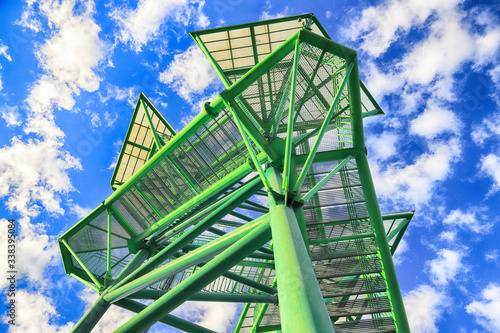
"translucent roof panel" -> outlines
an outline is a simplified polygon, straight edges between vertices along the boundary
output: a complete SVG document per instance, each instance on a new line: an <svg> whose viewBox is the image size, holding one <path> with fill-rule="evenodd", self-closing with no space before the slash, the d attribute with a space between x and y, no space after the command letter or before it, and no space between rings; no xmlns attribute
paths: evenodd
<svg viewBox="0 0 500 333"><path fill-rule="evenodd" d="M313 14L305 14L303 15L294 16L220 28L210 29L190 33L202 49L206 48L211 57L212 57L226 76L240 70L249 69L262 60L296 32L305 26L314 32L325 37L330 38L321 26Z"/></svg>
<svg viewBox="0 0 500 333"><path fill-rule="evenodd" d="M112 188L116 188L130 178L137 170L143 166L148 159L154 155L159 149L154 139L156 135L162 145L169 141L176 133L170 125L145 96L142 92L138 101L125 139L116 165L111 183ZM153 130L151 129L150 120L153 126Z"/></svg>

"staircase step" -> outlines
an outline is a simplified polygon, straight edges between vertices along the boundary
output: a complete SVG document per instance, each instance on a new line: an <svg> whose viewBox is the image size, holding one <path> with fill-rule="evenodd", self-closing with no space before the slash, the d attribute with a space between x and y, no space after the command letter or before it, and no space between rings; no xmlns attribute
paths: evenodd
<svg viewBox="0 0 500 333"><path fill-rule="evenodd" d="M336 333L349 333L353 332L368 333L391 333L396 332L396 330L393 319L390 317L382 317L384 318L365 319L357 321L352 321L338 322L333 325Z"/></svg>
<svg viewBox="0 0 500 333"><path fill-rule="evenodd" d="M357 299L337 302L333 302L326 305L329 313L331 317L336 317L353 316L379 313L390 312L391 308L389 300L387 296L380 297L360 298Z"/></svg>
<svg viewBox="0 0 500 333"><path fill-rule="evenodd" d="M314 270L317 278L320 279L350 276L366 274L379 273L382 271L379 258L375 256L370 257L357 257L339 258L326 262L325 261L313 262Z"/></svg>
<svg viewBox="0 0 500 333"><path fill-rule="evenodd" d="M354 279L343 279L335 281L327 280L325 279L320 282L320 288L322 292L324 298L339 297L354 295L358 295L362 294L383 292L387 290L382 276L374 276L365 278L361 277Z"/></svg>

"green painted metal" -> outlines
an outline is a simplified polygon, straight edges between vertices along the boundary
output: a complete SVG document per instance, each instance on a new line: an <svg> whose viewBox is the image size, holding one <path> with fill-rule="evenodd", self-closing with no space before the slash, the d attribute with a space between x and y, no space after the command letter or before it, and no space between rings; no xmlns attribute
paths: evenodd
<svg viewBox="0 0 500 333"><path fill-rule="evenodd" d="M214 331L206 328L183 319L174 316L169 314L165 314L159 321L160 322L186 332L195 333L217 333ZM128 299L124 299L119 301L115 304L127 310L138 313L144 310L147 306L141 303Z"/></svg>
<svg viewBox="0 0 500 333"><path fill-rule="evenodd" d="M319 131L313 146L310 151L301 173L295 185L294 191L297 191L302 185L308 172L310 167L314 160L315 155L330 122L334 116L334 112L338 105L341 96L348 79L350 76L353 66L354 65L350 64L339 88L336 94L334 101L331 105L329 110Z"/></svg>
<svg viewBox="0 0 500 333"><path fill-rule="evenodd" d="M206 230L218 219L222 216L226 215L228 210L232 210L240 203L250 196L259 188L260 179L255 179L231 195L229 196L227 200L214 210L187 232L183 234L172 243L159 252L150 260L132 274L122 280L116 287L118 287L133 279L137 278L151 271L202 233ZM187 228L191 223L190 220L185 222Z"/></svg>
<svg viewBox="0 0 500 333"><path fill-rule="evenodd" d="M246 128L244 128L239 117L233 109L230 104L226 104L231 113L237 125L238 129L241 134L254 165L257 170L260 177L263 183L265 188L269 191L270 188L267 179L264 174L261 164L247 136Z"/></svg>
<svg viewBox="0 0 500 333"><path fill-rule="evenodd" d="M189 301L221 302L248 303L266 303L277 304L278 300L277 296L265 295L237 294L225 293L199 292L190 297ZM167 291L159 290L142 290L130 295L128 298L135 299L151 299L155 300L159 298L167 293Z"/></svg>
<svg viewBox="0 0 500 333"><path fill-rule="evenodd" d="M65 240L62 240L62 242L65 246L67 250L69 250L72 255L91 279L98 288L101 289L103 286L95 276L90 272L86 266L81 260L78 256L71 248Z"/></svg>
<svg viewBox="0 0 500 333"><path fill-rule="evenodd" d="M217 278L222 272L226 271L262 245L266 243L271 238L269 225L267 219L265 219L251 231L204 266L195 273L186 279L133 318L114 332L136 332L144 330L153 324L165 314L171 311L200 290L206 285Z"/></svg>
<svg viewBox="0 0 500 333"><path fill-rule="evenodd" d="M264 221L265 221L267 216L266 215L247 224L243 227L237 229L225 235L220 237L212 242L208 243L169 263L153 271L143 275L128 283L122 286L118 286L107 293L104 298L106 301L113 302L117 301L135 292L164 279L182 270L212 258L222 251L236 242Z"/></svg>
<svg viewBox="0 0 500 333"><path fill-rule="evenodd" d="M177 134L141 92L130 125L139 122L150 128L147 145L135 140L130 126L125 141L128 146L147 153L147 161L131 162L135 172L123 184L112 180L115 192L90 214L58 239L65 271L100 294L98 300L75 326L74 332L90 332L112 303L139 313L116 332L140 332L158 321L188 332L211 332L204 328L168 314L187 300L247 302L234 332L320 332L378 330L409 332L392 257L413 215L408 212L381 215L367 163L363 129L363 118L384 113L360 80L356 52L332 41L312 14L296 16L190 33L225 85L225 89ZM277 48L270 36L277 31L286 38ZM228 44L230 66L216 47ZM130 298L156 300L150 306L134 302ZM237 38L241 48L247 48L248 60L234 47ZM154 127L157 122L162 126L158 131ZM126 163L122 153L120 163ZM146 113L137 118L138 111Z"/></svg>
<svg viewBox="0 0 500 333"><path fill-rule="evenodd" d="M108 217L107 244L107 265L106 276L106 280L110 280L112 279L111 266L111 234L112 236L111 227L112 225L111 220L112 213L108 211Z"/></svg>
<svg viewBox="0 0 500 333"><path fill-rule="evenodd" d="M394 317L394 321L398 332L410 332L410 330L397 277L392 259L392 255L389 248L377 199L370 172L366 155L360 152L356 157L363 189L365 193L367 207L370 218L370 223L376 236L375 239L379 256L382 262L384 270L384 275L387 288L387 294L390 299L392 312Z"/></svg>
<svg viewBox="0 0 500 333"><path fill-rule="evenodd" d="M303 196L302 200L305 202L309 201L323 186L349 162L353 156L349 155L324 177L308 192Z"/></svg>
<svg viewBox="0 0 500 333"><path fill-rule="evenodd" d="M286 145L284 159L283 181L282 190L285 195L285 202L287 197L289 189L290 175L290 169L292 156L293 130L293 126L295 118L295 100L297 81L297 75L298 67L300 56L300 41L298 38L295 42L294 59L293 61L290 94L290 100L288 118L287 128Z"/></svg>
<svg viewBox="0 0 500 333"><path fill-rule="evenodd" d="M277 200L270 192L269 197L270 219L273 241L278 289L278 295L280 303L280 314L283 332L334 332L329 315L324 303L308 253L293 210L282 201ZM279 172L273 168L269 168L266 172L274 189L281 188L282 179ZM298 307L302 311L297 311Z"/></svg>
<svg viewBox="0 0 500 333"><path fill-rule="evenodd" d="M71 330L71 333L83 333L90 332L105 313L111 304L105 301L103 296L108 290L104 290L100 296ZM149 255L148 251L145 249L139 251L135 256L120 273L112 284L107 288L111 288L115 284L125 277L132 271L142 264Z"/></svg>

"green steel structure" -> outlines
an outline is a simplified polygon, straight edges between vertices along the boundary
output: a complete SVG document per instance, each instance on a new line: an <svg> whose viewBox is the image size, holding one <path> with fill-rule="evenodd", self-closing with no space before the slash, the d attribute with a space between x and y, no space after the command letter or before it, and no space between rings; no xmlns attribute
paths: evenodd
<svg viewBox="0 0 500 333"><path fill-rule="evenodd" d="M246 303L234 332L410 332L392 258L414 212L381 214L368 166L363 130L363 118L384 113L358 78L357 52L331 40L313 14L295 16L190 33L212 64L226 87L212 102L206 103L201 111L184 129L177 133L141 92L111 183L114 193L92 212L58 239L65 272L99 293L99 298L75 326L72 332L90 332L112 304L137 313L133 318L116 328L116 332L143 332L158 321L187 332L213 332L208 329L169 314L177 307L189 300Z"/></svg>

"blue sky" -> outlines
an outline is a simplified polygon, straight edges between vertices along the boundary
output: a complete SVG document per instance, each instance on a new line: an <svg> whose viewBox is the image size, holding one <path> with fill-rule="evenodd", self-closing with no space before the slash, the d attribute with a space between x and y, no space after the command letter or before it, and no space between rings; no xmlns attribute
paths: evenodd
<svg viewBox="0 0 500 333"><path fill-rule="evenodd" d="M305 2L295 1L191 0L187 1L165 0L121 1L31 0L26 2L0 1L0 169L0 218L17 218L18 234L18 329L4 325L6 318L3 313L0 331L19 332L67 332L96 297L81 284L63 273L56 238L111 194L109 183L117 156L140 90L146 94L177 130L200 111L200 105L222 90L222 84L188 35L188 31L310 12L314 12L333 39L358 51L362 79L387 114L366 120L365 130L371 168L383 212L417 210L395 258L399 280L413 332L500 332L500 222L500 4L495 1L422 1L418 0ZM196 303L177 310L179 316L191 315L201 324L222 332L233 323L239 309L237 305ZM110 332L131 315L113 308L95 332ZM7 226L1 222L0 242L6 244ZM6 272L6 260L2 252L0 271ZM155 326L154 332L169 331L162 326ZM0 287L5 290L7 281L1 278Z"/></svg>

